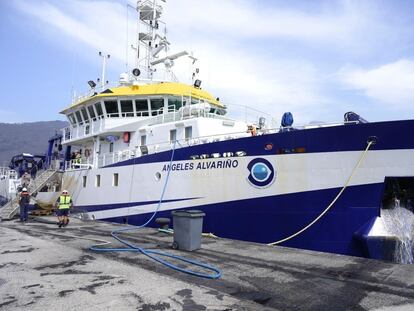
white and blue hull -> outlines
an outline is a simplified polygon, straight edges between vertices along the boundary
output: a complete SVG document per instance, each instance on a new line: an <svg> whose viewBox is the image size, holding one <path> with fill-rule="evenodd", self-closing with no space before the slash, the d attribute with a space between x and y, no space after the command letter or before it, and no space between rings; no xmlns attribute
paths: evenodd
<svg viewBox="0 0 414 311"><path fill-rule="evenodd" d="M368 141L374 137L376 144L371 146L364 160L357 169L347 188L331 209L314 225L303 233L281 245L360 256L366 255L354 238L357 231L380 214L381 200L385 177L414 177L414 139L408 136L414 132L414 121L396 121L327 127L248 137L181 148L175 150L172 168L159 215L169 217L172 210L187 208L203 210L206 214L203 231L224 237L267 243L282 239L300 230L318 216L332 201L345 184L365 149ZM158 205L165 182L172 151L165 151L117 163L103 168L65 171L63 187L71 191L76 208L86 210L91 218L136 224L145 222ZM114 186L114 174L118 174L118 186ZM202 155L211 155L206 159L192 159ZM96 187L96 175L100 175L100 186Z"/></svg>

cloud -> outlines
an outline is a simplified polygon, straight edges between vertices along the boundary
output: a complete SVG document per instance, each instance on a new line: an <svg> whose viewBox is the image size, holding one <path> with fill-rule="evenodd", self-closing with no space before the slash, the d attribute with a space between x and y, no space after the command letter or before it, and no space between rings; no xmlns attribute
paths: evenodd
<svg viewBox="0 0 414 311"><path fill-rule="evenodd" d="M309 3L305 1L289 4L282 2L256 2L241 0L211 0L207 1L176 0L167 2L164 18L168 25L167 34L173 45L170 53L193 49L199 60L204 89L211 90L225 102L247 105L280 117L283 112L290 110L301 116L299 120L304 123L320 116L319 110L333 112L333 101L339 102L328 88L339 76L341 83L351 90L356 90L374 98L392 98L396 96L407 102L410 96L409 83L404 87L387 83L387 74L370 70L349 67L343 68L337 76L332 77L331 72L336 72L343 62L337 55L354 55L369 54L379 46L392 42L396 47L401 34L400 29L390 22L383 23L383 12L370 2L342 1ZM124 69L123 65L126 61L132 67L133 50L129 46L134 43L135 19L134 9L126 7L126 1L101 0L97 1L63 0L56 2L51 0L35 1L15 0L15 8L31 17L30 22L37 27L41 27L48 39L64 47L81 51L77 54L89 60L100 50L112 55L110 69L117 67L119 73ZM174 69L181 81L189 82L189 65L181 59L176 61ZM408 72L396 67L395 77L407 79ZM383 91L394 89L398 86L400 90L393 93ZM135 7L136 1L130 0L129 4ZM335 105L335 109L341 110L340 105ZM378 80L375 85L372 75ZM128 11L128 32L126 19Z"/></svg>
<svg viewBox="0 0 414 311"><path fill-rule="evenodd" d="M340 81L346 88L359 91L363 94L379 102L389 104L395 107L404 107L411 106L414 101L414 60L406 59L402 59L392 63L381 65L375 68L369 69L360 68L352 66L348 66L341 69L338 75Z"/></svg>
<svg viewBox="0 0 414 311"><path fill-rule="evenodd" d="M312 111L312 107L325 105L328 101L323 94L324 77L313 64L305 60L289 59L270 59L251 53L248 48L244 50L224 45L214 45L198 42L195 56L200 58L198 65L200 69L200 77L203 82L202 87L210 91L221 99L226 105L244 105L267 113L278 119L286 111L293 111L302 116L299 120L306 123L311 117L306 113ZM174 69L181 81L190 82L188 66L185 61L178 60Z"/></svg>
<svg viewBox="0 0 414 311"><path fill-rule="evenodd" d="M340 14L336 16L320 14L311 14L295 10L283 8L256 8L252 2L242 1L224 1L212 0L203 2L203 5L188 5L188 1L184 0L179 0L174 2L170 8L172 12L169 16L172 23L178 27L197 33L201 32L220 33L225 36L249 38L253 37L258 38L278 37L282 36L303 39L308 41L318 39L326 40L326 38L342 36L349 31L350 17ZM190 10L189 14L186 14L186 18L182 18L182 14L176 14Z"/></svg>
<svg viewBox="0 0 414 311"><path fill-rule="evenodd" d="M249 41L280 39L291 41L302 44L326 48L343 53L356 53L364 48L370 49L380 43L388 42L397 36L396 28L383 23L383 9L369 2L343 1L301 3L300 5L291 3L288 7L281 2L273 2L272 5L260 2L237 0L228 1L216 0L197 2L186 0L169 1L166 16L167 21L185 37L211 36L219 40L225 39ZM264 47L271 42L264 42Z"/></svg>
<svg viewBox="0 0 414 311"><path fill-rule="evenodd" d="M55 4L50 4L54 2L45 2L15 1L15 5L17 9L41 22L40 27L46 33L50 27L61 35L56 37L56 32L51 33L51 39L67 46L73 48L73 39L77 44L81 44L77 50L83 50L82 46L109 53L116 60L120 62L125 62L126 36L126 7L119 3L115 3L107 1L84 1L74 0L72 1L61 1ZM62 40L61 36L68 37L72 40Z"/></svg>
<svg viewBox="0 0 414 311"><path fill-rule="evenodd" d="M325 36L333 30L326 28L317 16L313 18L305 16L301 13L287 12L278 13L271 17L283 25L276 25L262 20L260 11L246 2L229 2L207 1L197 5L189 5L188 1L177 1L167 7L166 20L173 27L171 31L172 37L178 40L172 52L189 48L188 44L193 45L197 57L201 58L200 65L205 87L216 92L223 100L251 106L257 109L265 110L272 114L281 114L287 105L292 109L300 109L311 104L323 101L317 82L319 75L315 67L305 60L275 59L267 54L266 49L260 48L261 52L253 51L251 46L240 49L237 41L227 39L234 34L250 37L257 35L264 37L282 35L305 38ZM74 41L79 45L98 50L107 50L119 64L125 61L126 31L126 4L107 1L93 1L89 2L73 0L53 4L49 2L16 2L19 10L33 17L36 21L47 25L60 32L62 36L67 36L71 40L61 40L60 43L67 44ZM180 79L188 82L189 72L188 64L179 59L175 68ZM202 29L209 29L211 36L186 37L190 31L193 35ZM135 12L130 9L130 32L134 31L132 19ZM254 27L248 27L246 21L255 20ZM129 34L130 44L133 35ZM306 29L305 34L300 33Z"/></svg>

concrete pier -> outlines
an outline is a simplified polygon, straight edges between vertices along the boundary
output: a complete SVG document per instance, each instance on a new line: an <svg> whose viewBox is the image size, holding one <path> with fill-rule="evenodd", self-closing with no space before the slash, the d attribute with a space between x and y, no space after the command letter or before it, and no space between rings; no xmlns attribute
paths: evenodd
<svg viewBox="0 0 414 311"><path fill-rule="evenodd" d="M414 310L414 265L401 265L366 259L280 247L270 247L260 244L223 239L203 238L201 249L191 253L171 249L172 236L153 229L140 229L123 235L127 240L141 246L183 256L216 266L222 270L223 276L217 280L203 279L172 270L141 254L125 252L109 253L97 253L89 250L95 239L113 241L113 246L121 246L108 235L112 230L122 226L101 222L83 222L73 218L68 227L59 229L56 225L31 221L25 225L16 221L0 222L0 310L193 310ZM55 218L42 218L51 221Z"/></svg>

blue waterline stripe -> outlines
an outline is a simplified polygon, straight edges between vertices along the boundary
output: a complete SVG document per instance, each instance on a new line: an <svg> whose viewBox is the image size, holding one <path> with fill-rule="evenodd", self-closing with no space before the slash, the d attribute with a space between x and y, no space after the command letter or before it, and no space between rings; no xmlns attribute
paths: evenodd
<svg viewBox="0 0 414 311"><path fill-rule="evenodd" d="M159 202L159 200L155 200L153 201L129 202L111 204L91 205L84 205L76 206L77 211L78 210L83 210L89 212L93 212L105 210L110 210L114 209L132 207L146 205L155 204ZM202 198L200 197L196 197L192 198L174 199L167 200L163 200L163 203L177 202L190 200Z"/></svg>

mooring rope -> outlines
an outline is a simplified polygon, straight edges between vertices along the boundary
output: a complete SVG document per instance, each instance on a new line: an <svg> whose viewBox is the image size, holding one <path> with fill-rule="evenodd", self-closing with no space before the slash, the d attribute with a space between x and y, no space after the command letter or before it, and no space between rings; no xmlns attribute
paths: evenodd
<svg viewBox="0 0 414 311"><path fill-rule="evenodd" d="M367 142L367 146L361 155L358 161L343 187L332 201L324 211L310 223L306 226L300 230L293 234L287 237L277 241L270 243L266 244L270 246L271 246L283 243L299 235L312 226L326 214L338 200L353 178L357 170L365 158L368 151L372 144L376 144L374 140L370 140Z"/></svg>

